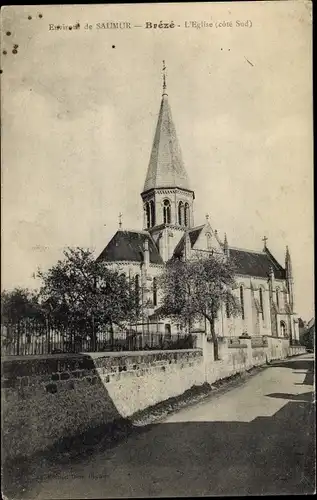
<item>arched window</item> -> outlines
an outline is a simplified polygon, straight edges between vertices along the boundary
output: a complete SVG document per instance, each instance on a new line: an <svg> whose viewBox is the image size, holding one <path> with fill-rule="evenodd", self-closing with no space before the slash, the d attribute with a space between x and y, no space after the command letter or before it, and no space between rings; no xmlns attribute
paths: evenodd
<svg viewBox="0 0 317 500"><path fill-rule="evenodd" d="M184 223L186 227L189 227L189 204L187 203L185 203L184 210Z"/></svg>
<svg viewBox="0 0 317 500"><path fill-rule="evenodd" d="M149 204L150 204L150 227L156 226L155 225L156 221L155 220L155 209L154 202L152 199Z"/></svg>
<svg viewBox="0 0 317 500"><path fill-rule="evenodd" d="M206 233L207 243L207 248L209 251L212 247L212 237L210 233Z"/></svg>
<svg viewBox="0 0 317 500"><path fill-rule="evenodd" d="M155 277L153 279L153 306L157 306L157 281Z"/></svg>
<svg viewBox="0 0 317 500"><path fill-rule="evenodd" d="M135 298L136 308L137 312L139 312L140 304L140 279L139 275L135 275Z"/></svg>
<svg viewBox="0 0 317 500"><path fill-rule="evenodd" d="M151 224L151 220L150 207L149 203L145 203L144 208L146 215L146 227L149 228L150 228Z"/></svg>
<svg viewBox="0 0 317 500"><path fill-rule="evenodd" d="M262 320L264 320L264 316L263 299L263 292L261 287L259 290L260 307L261 309Z"/></svg>
<svg viewBox="0 0 317 500"><path fill-rule="evenodd" d="M276 303L278 310L279 308L279 289L276 289Z"/></svg>
<svg viewBox="0 0 317 500"><path fill-rule="evenodd" d="M171 223L171 205L169 200L165 199L163 203L163 218L164 224L168 224Z"/></svg>
<svg viewBox="0 0 317 500"><path fill-rule="evenodd" d="M241 309L242 319L245 319L244 302L244 291L243 286L240 286L240 299Z"/></svg>
<svg viewBox="0 0 317 500"><path fill-rule="evenodd" d="M280 325L281 336L284 337L286 336L286 326L284 321L282 321L281 320Z"/></svg>
<svg viewBox="0 0 317 500"><path fill-rule="evenodd" d="M183 225L184 223L184 204L181 200L178 205L178 221L179 225Z"/></svg>
<svg viewBox="0 0 317 500"><path fill-rule="evenodd" d="M154 201L152 200L144 204L144 208L146 215L146 227L149 228L154 226L155 224L155 208Z"/></svg>

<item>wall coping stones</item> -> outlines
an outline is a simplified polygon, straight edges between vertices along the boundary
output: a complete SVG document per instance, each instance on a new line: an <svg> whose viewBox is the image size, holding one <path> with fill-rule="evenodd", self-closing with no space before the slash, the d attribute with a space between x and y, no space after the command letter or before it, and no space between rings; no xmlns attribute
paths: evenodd
<svg viewBox="0 0 317 500"><path fill-rule="evenodd" d="M146 365L159 363L163 363L174 358L174 362L182 361L186 358L201 358L203 354L201 349L192 349L188 350L141 351L74 354L65 354L29 356L8 356L1 359L2 371L2 377L6 379L26 376L47 375L57 374L63 372L81 372L84 370L86 374L93 372L98 373L97 369L104 368L110 371L119 371L119 367L126 367L130 365ZM124 371L128 368L120 368Z"/></svg>

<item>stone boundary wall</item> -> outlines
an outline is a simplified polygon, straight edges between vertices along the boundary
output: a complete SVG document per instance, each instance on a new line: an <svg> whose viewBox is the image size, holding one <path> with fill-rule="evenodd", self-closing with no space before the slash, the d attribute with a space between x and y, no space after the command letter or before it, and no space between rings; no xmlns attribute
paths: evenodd
<svg viewBox="0 0 317 500"><path fill-rule="evenodd" d="M290 355L297 355L307 351L301 347L289 347L288 340L267 337L267 347L251 348L251 339L244 339L231 345L225 340L219 344L220 361L213 361L213 345L204 338L200 349L190 350L76 354L70 355L64 354L45 356L25 356L2 359L2 447L4 460L31 456L36 453L46 450L63 439L75 437L100 427L131 417L136 413L172 397L178 396L194 386L200 386L206 383L212 384L219 380L267 363L276 359L284 359Z"/></svg>
<svg viewBox="0 0 317 500"><path fill-rule="evenodd" d="M296 352L289 345L288 339L265 336L265 340L262 346L256 347L252 347L252 338L239 338L239 345L236 338L232 344L229 338L223 340L219 345L219 353L220 361L215 362L213 352L213 343L202 340L200 345L204 353L205 373L205 380L211 384L220 379L229 377L239 372L246 371L253 367L260 366L275 360L285 359L290 356L298 354L302 354L306 351L301 348L295 348Z"/></svg>
<svg viewBox="0 0 317 500"><path fill-rule="evenodd" d="M194 385L200 385L204 383L202 350L179 350L177 351L152 351L136 353L104 353L100 354L35 356L4 359L2 363L2 448L4 459L30 456L51 446L63 438L79 435L101 426L129 417L134 413L171 397L179 395Z"/></svg>
<svg viewBox="0 0 317 500"><path fill-rule="evenodd" d="M289 356L294 356L303 354L307 353L306 348L303 346L290 346L289 349Z"/></svg>

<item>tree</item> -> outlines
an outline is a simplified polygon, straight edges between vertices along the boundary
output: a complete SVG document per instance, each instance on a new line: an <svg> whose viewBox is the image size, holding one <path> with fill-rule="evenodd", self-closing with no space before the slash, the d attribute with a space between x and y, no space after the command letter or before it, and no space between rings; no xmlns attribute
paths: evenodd
<svg viewBox="0 0 317 500"><path fill-rule="evenodd" d="M214 348L214 358L219 360L218 349L218 342L215 330L215 321L218 312L222 305L226 303L227 313L231 315L235 315L240 311L240 307L236 298L231 290L235 285L234 276L234 272L232 264L221 257L211 255L206 258L196 256L193 260L183 261L174 259L167 263L165 270L161 276L159 281L163 296L163 302L160 314L162 316L168 316L184 324L190 324L194 321L204 318L209 322Z"/></svg>
<svg viewBox="0 0 317 500"><path fill-rule="evenodd" d="M17 324L22 320L27 318L41 320L43 319L43 311L39 302L38 291L29 290L28 288L19 288L19 287L12 290L3 290L1 293L1 322L4 324Z"/></svg>
<svg viewBox="0 0 317 500"><path fill-rule="evenodd" d="M61 330L72 331L81 337L88 334L92 340L95 349L96 333L99 328L116 324L122 327L124 322L135 318L135 296L134 291L125 275L111 269L102 261L95 260L93 253L89 249L75 248L67 248L64 252L64 259L59 261L47 271L38 270L37 275L42 281L42 285L40 289L40 297L43 305L49 314L53 316L55 322Z"/></svg>
<svg viewBox="0 0 317 500"><path fill-rule="evenodd" d="M302 345L303 345L309 350L314 350L315 342L315 324L313 323L310 327L306 329L306 330L302 336Z"/></svg>

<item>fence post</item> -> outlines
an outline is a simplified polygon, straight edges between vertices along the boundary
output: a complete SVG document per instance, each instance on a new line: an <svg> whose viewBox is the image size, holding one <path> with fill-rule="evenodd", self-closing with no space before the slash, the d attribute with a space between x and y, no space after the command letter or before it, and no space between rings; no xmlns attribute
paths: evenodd
<svg viewBox="0 0 317 500"><path fill-rule="evenodd" d="M15 354L19 355L20 345L20 322L19 320L17 327L18 325L17 332L17 353Z"/></svg>
<svg viewBox="0 0 317 500"><path fill-rule="evenodd" d="M92 351L95 352L97 348L96 343L96 335L95 328L94 313L92 316Z"/></svg>
<svg viewBox="0 0 317 500"><path fill-rule="evenodd" d="M48 354L51 354L51 348L50 335L50 331L48 318L46 315L45 319L46 329L47 342L47 346Z"/></svg>

